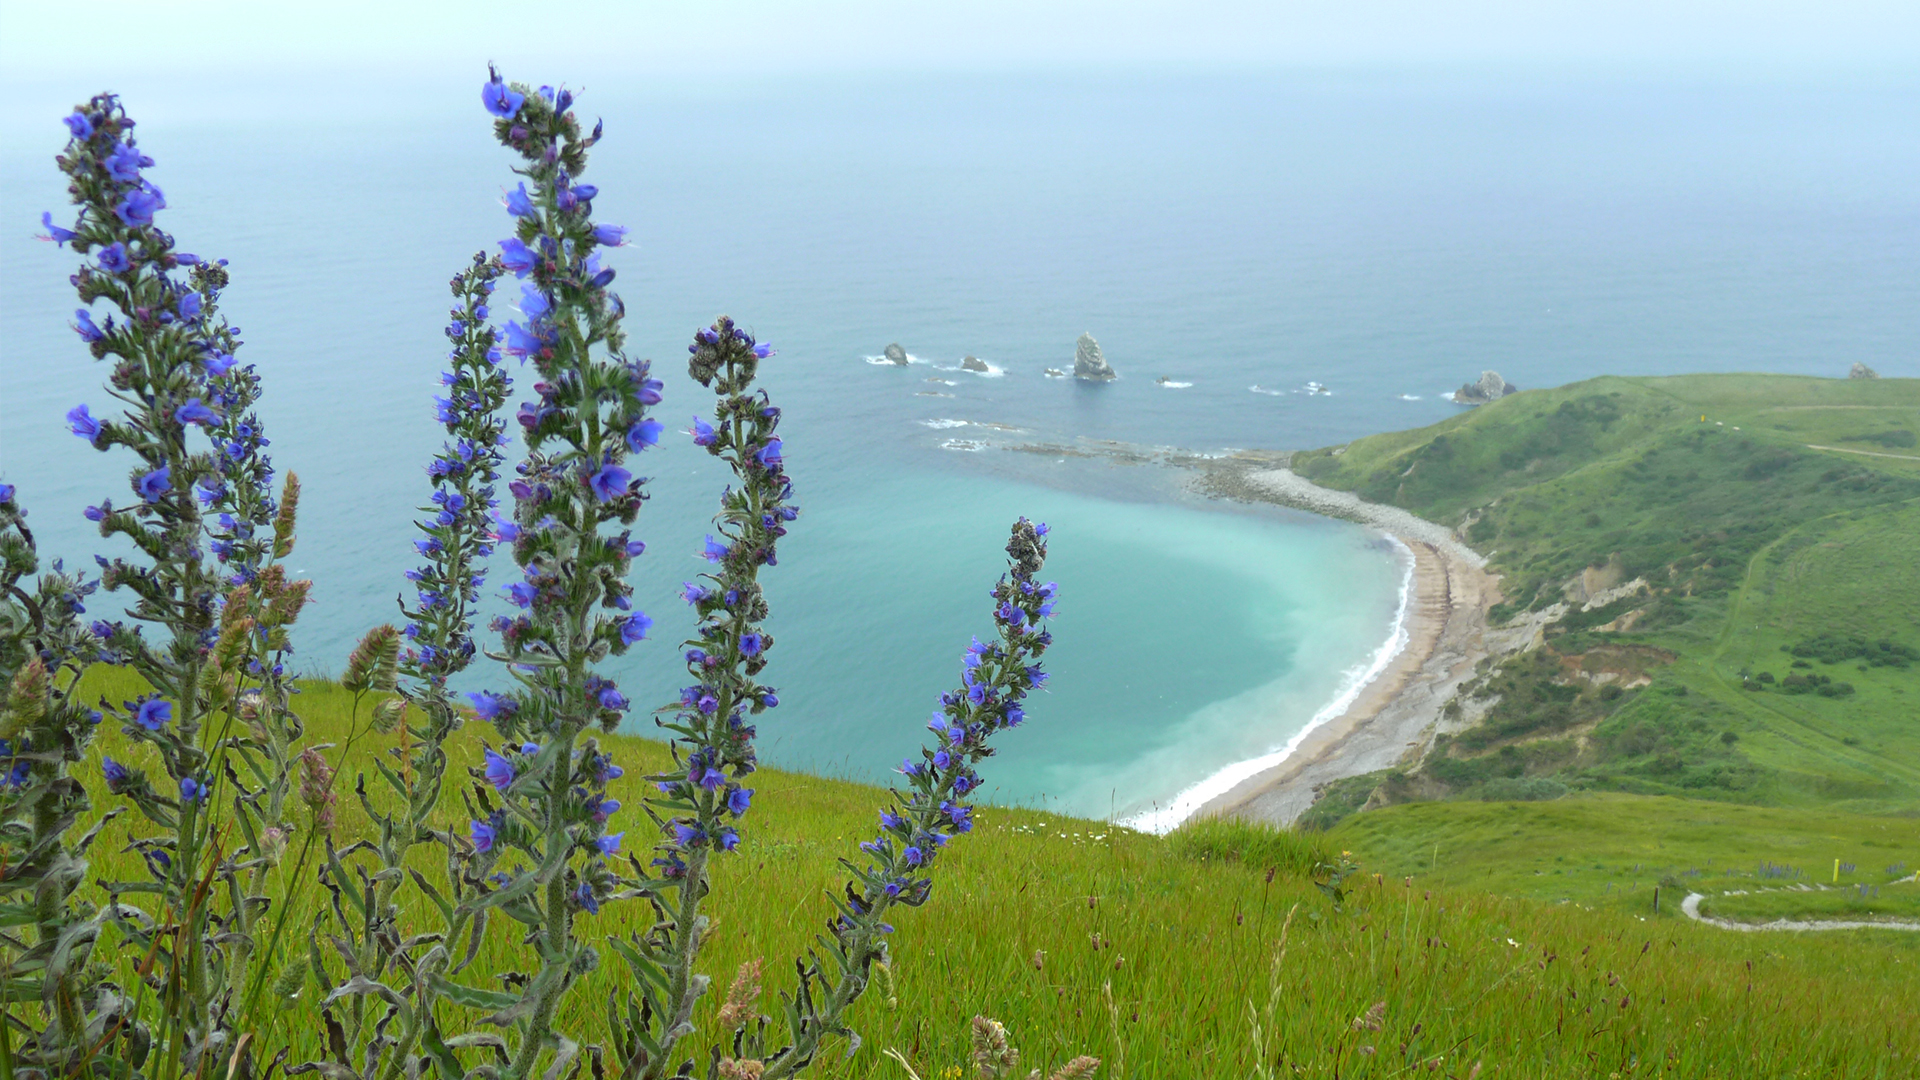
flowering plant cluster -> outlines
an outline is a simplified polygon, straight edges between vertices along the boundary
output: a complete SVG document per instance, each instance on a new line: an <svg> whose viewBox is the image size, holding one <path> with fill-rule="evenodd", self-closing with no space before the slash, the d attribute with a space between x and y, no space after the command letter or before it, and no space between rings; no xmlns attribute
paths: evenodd
<svg viewBox="0 0 1920 1080"><path fill-rule="evenodd" d="M0 911L36 938L0 937L7 1004L39 998L43 1017L22 1043L0 1036L0 1058L39 1072L122 1078L255 1075L267 1054L260 1011L315 984L326 1058L286 1068L342 1080L564 1077L610 1065L623 1077L691 1076L695 1009L711 983L698 969L714 860L741 847L754 796L756 719L780 702L764 677L773 643L760 577L797 515L776 408L755 380L773 350L725 316L693 336L688 373L718 397L711 419L694 418L691 438L734 471L703 549L708 571L683 588L697 625L682 647L690 681L655 723L670 736L674 768L648 778L646 842L627 843L608 786L624 773L590 729L617 730L632 703L602 668L648 637L654 620L634 606L629 570L646 547L631 531L648 494L632 462L661 439L661 380L625 352L624 311L602 252L624 245L625 229L592 221L596 186L579 181L602 126L583 131L568 90L508 83L490 71L481 99L521 178L504 199L514 233L453 277L448 364L434 411L448 438L431 463L402 627L376 626L351 654L341 683L354 697L347 748L305 744L285 663L309 583L287 578L299 488L290 475L279 498L255 406L261 386L217 306L227 269L179 252L153 218L166 205L117 99L103 94L75 111L61 162L81 213L71 229L42 217L50 239L91 259L72 279L84 302L74 326L97 359L111 359L117 418L76 406L67 423L97 448L132 451L131 500L88 509L104 536L128 537L142 558L103 560L97 584L54 568L25 589L39 562L10 486L0 490ZM799 964L782 1046L770 1047L770 1018L756 1015L758 965L744 969L721 1012L709 1076L794 1077L831 1035L854 1037L846 1013L886 958L889 910L926 903L940 849L971 828L977 764L1040 684L1055 586L1038 584L1047 527L1019 520L1008 546L1009 572L993 590L998 638L967 649L959 688L942 696L933 745L901 767L907 782L885 811L817 950ZM164 784L132 764L105 759L105 786L159 830L130 840L150 879L104 883L106 904L79 899L87 848L117 808L75 839L66 836L91 808L84 785L68 773L108 714L166 775ZM482 653L472 637L488 558L504 544L519 571L500 593L511 609L492 623L509 688L455 695L448 684ZM561 1003L606 948L635 976L598 1042L560 1030ZM371 735L398 743L371 765L395 798L374 798L363 775L353 789L373 834L339 844L335 773L356 741ZM443 818L451 736L469 715L489 724L458 823ZM135 699L88 709L71 692L93 660L126 665L152 688ZM485 987L464 974L504 919L531 963ZM527 452L502 492L513 357L534 370L531 398L514 413ZM595 930L603 905L644 899L653 922L627 938ZM80 621L97 587L132 592L131 624ZM511 276L517 315L495 329L496 290ZM417 866L420 847L443 855L446 879L437 888ZM290 926L311 918L305 949L283 956ZM119 967L92 946L110 928L122 944Z"/></svg>
<svg viewBox="0 0 1920 1080"><path fill-rule="evenodd" d="M290 581L278 561L292 551L298 485L291 476L279 501L255 405L260 389L254 371L235 360L239 332L217 312L226 266L181 252L155 222L165 196L143 173L155 163L136 145L133 122L113 95L100 95L65 118L70 140L58 161L80 214L70 229L42 215L50 239L91 258L71 279L83 303L73 325L96 359L113 361L107 386L124 409L118 417L96 417L84 403L67 413L71 431L102 452L119 446L132 452L131 499L121 508L107 500L85 512L105 537L126 536L144 558L98 559L105 589L130 591L133 622L164 628L168 641L151 644L136 624L93 622L98 658L127 665L153 689L135 700L99 703L132 741L152 748L167 776L157 785L140 769L106 758L105 787L128 801L160 831L131 842L144 857L151 881L106 883L113 902L103 909L131 950L145 957L130 1005L117 995L92 1022L100 1050L120 1039L129 1069L138 1069L156 1044L169 1071L229 1058L250 975L259 967L254 924L267 906L253 900L285 846L294 744L301 734L285 672L289 628L305 604L308 582ZM141 1011L147 993L154 995L152 1029ZM122 898L145 895L155 902L150 912ZM113 312L97 321L91 305L105 300Z"/></svg>

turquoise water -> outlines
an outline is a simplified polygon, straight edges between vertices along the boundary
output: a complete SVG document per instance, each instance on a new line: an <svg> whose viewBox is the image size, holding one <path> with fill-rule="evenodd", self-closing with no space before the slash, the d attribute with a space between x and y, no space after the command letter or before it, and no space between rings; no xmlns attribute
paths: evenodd
<svg viewBox="0 0 1920 1080"><path fill-rule="evenodd" d="M1911 322L1920 298L1920 98L1909 80L1776 83L1744 76L1377 71L738 82L716 90L633 81L592 87L581 107L608 120L592 171L600 219L631 226L634 248L616 255L634 352L663 358L670 427L707 405L677 366L691 331L726 310L783 350L768 369L804 514L769 581L782 707L762 728L768 760L877 780L912 747L971 634L983 632L1005 524L1018 513L1051 521L1063 602L1049 692L985 771L993 798L1121 817L1165 806L1232 763L1283 748L1389 641L1405 569L1401 555L1360 529L1298 515L1201 504L1157 471L966 449L968 423L1003 424L1042 439L1098 438L1206 449L1315 446L1452 416L1441 394L1492 366L1523 387L1616 373L1754 369L1836 375L1861 359L1888 375L1920 375ZM471 86L265 81L234 87L77 70L72 85L13 85L0 129L1 336L0 479L16 484L47 550L84 562L100 545L79 510L125 488L124 461L84 450L59 419L77 401L103 405L102 375L70 333L72 254L32 240L41 210L61 207L59 114L108 80L126 94L171 205L162 222L189 250L233 260L226 303L267 383L264 414L276 461L307 482L297 568L317 582L297 637L303 665L333 671L368 624L392 617L428 453L449 273L505 232L506 154L493 144ZM697 572L701 531L722 479L706 457L679 442L651 455L657 494L642 519L641 599L663 640L620 675L637 701L671 698L678 583ZM1102 388L1043 378L1088 330L1123 376ZM866 362L892 340L931 362L899 370ZM996 366L993 378L950 370L969 352Z"/></svg>

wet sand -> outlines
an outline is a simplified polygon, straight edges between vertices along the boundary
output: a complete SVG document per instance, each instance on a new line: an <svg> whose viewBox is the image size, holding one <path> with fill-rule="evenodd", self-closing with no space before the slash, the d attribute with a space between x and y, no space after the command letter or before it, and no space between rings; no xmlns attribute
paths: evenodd
<svg viewBox="0 0 1920 1080"><path fill-rule="evenodd" d="M1500 599L1496 576L1485 571L1485 560L1442 527L1395 508L1367 503L1350 494L1318 487L1286 469L1231 459L1202 469L1195 486L1214 497L1271 502L1356 521L1394 535L1415 554L1414 591L1408 614L1408 644L1380 675L1365 687L1348 710L1308 734L1296 751L1280 764L1250 778L1200 808L1197 815L1237 817L1285 825L1312 806L1316 788L1334 780L1416 761L1430 742L1444 706L1473 674L1478 661L1506 644L1488 641L1488 609Z"/></svg>

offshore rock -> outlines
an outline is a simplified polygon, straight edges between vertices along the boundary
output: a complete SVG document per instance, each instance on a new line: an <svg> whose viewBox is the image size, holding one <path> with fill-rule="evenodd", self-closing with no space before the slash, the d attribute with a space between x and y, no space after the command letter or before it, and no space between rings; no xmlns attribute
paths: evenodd
<svg viewBox="0 0 1920 1080"><path fill-rule="evenodd" d="M884 358L895 365L906 366L909 362L907 352L897 343L890 343L883 351Z"/></svg>
<svg viewBox="0 0 1920 1080"><path fill-rule="evenodd" d="M1876 379L1880 377L1874 369L1861 362L1855 362L1850 368L1848 379Z"/></svg>
<svg viewBox="0 0 1920 1080"><path fill-rule="evenodd" d="M1489 370L1483 372L1478 381L1464 385L1452 395L1454 402L1461 404L1477 405L1492 401L1504 396L1518 392L1518 387L1506 381L1496 372Z"/></svg>
<svg viewBox="0 0 1920 1080"><path fill-rule="evenodd" d="M961 370L984 373L990 372L990 368L986 363L971 355L966 355L960 364Z"/></svg>
<svg viewBox="0 0 1920 1080"><path fill-rule="evenodd" d="M1090 333L1083 333L1077 341L1073 374L1076 378L1092 381L1107 381L1117 378L1117 373L1107 364L1096 341Z"/></svg>

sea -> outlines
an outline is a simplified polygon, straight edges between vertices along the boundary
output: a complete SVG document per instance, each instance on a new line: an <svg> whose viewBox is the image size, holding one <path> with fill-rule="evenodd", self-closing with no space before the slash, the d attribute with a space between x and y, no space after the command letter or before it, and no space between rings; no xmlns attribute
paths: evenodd
<svg viewBox="0 0 1920 1080"><path fill-rule="evenodd" d="M1394 68L737 77L703 84L633 77L584 87L577 109L606 123L590 169L599 220L628 226L632 246L612 254L634 354L657 358L670 431L709 411L712 396L682 374L691 333L724 312L780 350L765 367L802 513L765 580L780 706L759 725L766 763L883 784L917 745L972 636L986 634L1008 525L1022 514L1051 525L1048 576L1061 587L1048 684L983 769L986 799L1161 829L1340 710L1403 643L1410 562L1394 541L1346 522L1193 496L1179 471L1088 451L1113 443L1213 452L1322 446L1455 416L1449 392L1490 368L1525 389L1605 375L1757 370L1840 377L1858 360L1889 376L1920 376L1920 82L1896 71ZM160 220L189 252L231 260L224 305L265 381L263 415L275 462L305 485L294 570L316 583L294 638L302 672L336 673L359 634L396 614L437 429L432 417L452 272L509 231L500 193L514 178L479 103L479 80L371 85L296 73L220 79L188 72L119 82L169 206ZM73 253L34 239L43 209L65 217L59 116L100 87L20 85L0 126L1 481L16 485L46 555L83 565L112 548L80 517L83 506L127 493L124 455L92 453L61 421L74 403L105 409L104 374L71 331ZM680 435L649 452L637 602L656 619L653 639L608 665L637 704L667 703L684 680L676 645L693 621L676 593L704 567L697 554L727 475ZM1061 378L1081 333L1092 333L1121 378L1101 386ZM465 678L470 689L504 682L485 662ZM913 357L905 367L879 360L893 342ZM1010 453L1010 441L1066 449ZM507 72L542 83L567 72ZM643 706L628 729L655 731Z"/></svg>

